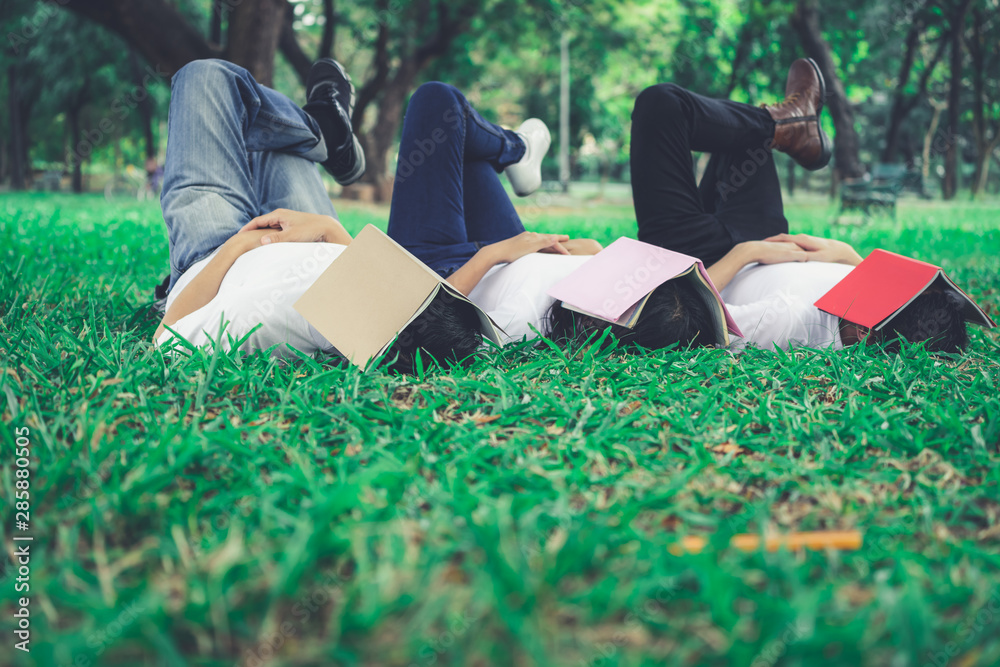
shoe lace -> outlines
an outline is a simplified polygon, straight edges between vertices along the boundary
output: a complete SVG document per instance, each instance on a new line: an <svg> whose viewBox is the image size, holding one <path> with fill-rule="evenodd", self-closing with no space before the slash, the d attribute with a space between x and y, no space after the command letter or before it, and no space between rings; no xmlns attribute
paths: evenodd
<svg viewBox="0 0 1000 667"><path fill-rule="evenodd" d="M794 92L786 98L781 102L772 107L776 109L781 109L795 107L798 103L802 95L798 92Z"/></svg>

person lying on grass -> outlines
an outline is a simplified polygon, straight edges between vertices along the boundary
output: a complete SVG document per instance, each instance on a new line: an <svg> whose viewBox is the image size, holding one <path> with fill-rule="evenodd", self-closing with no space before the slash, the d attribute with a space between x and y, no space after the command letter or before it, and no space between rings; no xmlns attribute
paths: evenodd
<svg viewBox="0 0 1000 667"><path fill-rule="evenodd" d="M546 294L550 288L589 260L602 247L595 240L527 233L497 174L505 171L515 193L524 196L541 186L541 162L550 144L549 130L540 119L527 119L515 132L485 121L456 87L437 82L422 85L411 97L403 126L388 232L391 237L441 275L483 309L506 331L508 343L548 333L562 339L560 325L573 317ZM632 338L646 347L657 348L683 341L715 340L711 315L693 288L682 281L670 281L659 289ZM708 270L717 280L751 262L771 263L806 260L808 253L794 243L757 241L739 245Z"/></svg>
<svg viewBox="0 0 1000 667"><path fill-rule="evenodd" d="M527 196L541 186L541 162L551 143L548 129L540 119L528 119L514 132L484 120L457 88L437 81L421 85L410 98L403 124L387 234L435 271L486 312L506 333L505 343L534 337L551 302L545 291L602 249L593 239L570 239L567 235L527 232L498 176L504 171L516 195Z"/></svg>
<svg viewBox="0 0 1000 667"><path fill-rule="evenodd" d="M242 350L271 349L276 356L292 356L291 347L306 354L334 351L331 345L291 306L352 240L338 220L316 168L317 161L343 185L356 181L365 170L364 155L350 127L354 88L340 64L326 58L314 64L307 82L308 103L301 109L281 93L259 85L245 69L219 60L196 61L182 68L173 79L162 208L169 236L171 268L165 314L153 337L161 345L176 335L199 347L223 334L222 346L238 345ZM477 316L469 305L443 292L407 329L391 354L399 354L399 368L407 369L417 348L439 359L467 357L482 343ZM535 246L552 245L554 238Z"/></svg>
<svg viewBox="0 0 1000 667"><path fill-rule="evenodd" d="M704 97L669 83L652 86L639 94L633 109L630 162L639 240L703 259L728 308L749 343L764 347L841 347L865 340L881 340L894 350L893 340L926 341L928 350L956 352L967 346L968 338L960 304L941 292L923 294L877 335L816 309L813 303L851 271L862 258L846 243L804 235L789 235L772 150L783 151L808 170L820 169L829 162L831 142L818 123L826 89L819 67L810 59L799 59L790 68L783 103L761 107ZM688 314L698 307L688 296L669 293L633 330L611 327L619 339L652 348L660 347L655 333L671 327L681 328L674 337L680 344L697 344L714 338L695 335L702 324ZM560 337L581 340L608 325L559 309L553 311L553 328ZM761 243L785 245L791 264L760 259ZM712 154L700 183L696 183L691 150Z"/></svg>

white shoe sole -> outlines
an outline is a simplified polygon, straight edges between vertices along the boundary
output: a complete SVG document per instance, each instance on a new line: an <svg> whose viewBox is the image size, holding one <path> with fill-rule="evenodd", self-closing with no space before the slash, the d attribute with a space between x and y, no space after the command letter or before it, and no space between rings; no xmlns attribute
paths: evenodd
<svg viewBox="0 0 1000 667"><path fill-rule="evenodd" d="M527 151L520 161L507 167L505 172L516 195L520 197L528 196L537 190L541 185L541 164L551 144L551 135L548 128L544 122L537 118L531 118L524 121L516 132L523 137Z"/></svg>

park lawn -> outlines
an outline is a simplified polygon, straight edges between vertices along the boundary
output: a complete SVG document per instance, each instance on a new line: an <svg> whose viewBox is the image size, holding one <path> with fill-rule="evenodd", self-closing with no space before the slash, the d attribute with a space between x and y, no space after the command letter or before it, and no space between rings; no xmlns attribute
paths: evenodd
<svg viewBox="0 0 1000 667"><path fill-rule="evenodd" d="M281 366L266 357L206 352L167 361L148 341L157 321L146 307L168 264L158 206L61 195L0 195L0 283L3 547L13 551L14 428L29 428L31 451L31 658L13 650L14 577L9 567L0 592L0 664L77 665L777 665L1000 665L1000 352L996 333L973 328L971 349L959 358L934 358L915 348L893 357L872 350L771 352L669 351L643 356L512 347L464 369L405 377L378 371L365 374L325 358ZM826 200L791 202L792 228L854 242L863 255L878 245L940 263L996 317L1000 314L1000 203L901 203L900 220L829 229ZM629 206L604 202L577 209L529 202L523 213L533 226L609 240L634 231ZM864 531L864 548L858 552L744 553L725 547L733 533L854 528ZM385 222L384 208L337 203L348 229ZM706 535L712 544L702 554L674 555L669 548L684 535Z"/></svg>

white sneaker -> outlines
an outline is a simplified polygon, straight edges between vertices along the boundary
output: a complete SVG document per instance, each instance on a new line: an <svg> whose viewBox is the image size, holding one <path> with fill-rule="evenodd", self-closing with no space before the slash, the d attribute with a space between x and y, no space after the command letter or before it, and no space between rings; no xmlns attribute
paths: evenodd
<svg viewBox="0 0 1000 667"><path fill-rule="evenodd" d="M542 181L541 174L541 163L551 144L551 138L549 130L544 122L537 118L531 118L524 121L517 131L524 141L526 148L526 152L519 162L510 165L504 170L514 191L518 196L523 197L530 195L540 187Z"/></svg>

